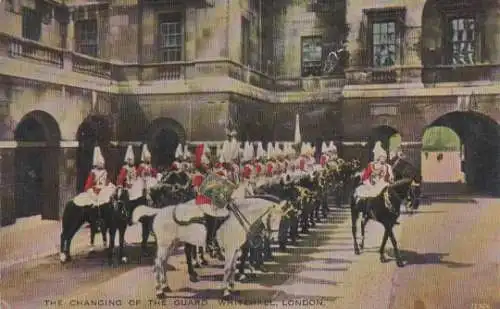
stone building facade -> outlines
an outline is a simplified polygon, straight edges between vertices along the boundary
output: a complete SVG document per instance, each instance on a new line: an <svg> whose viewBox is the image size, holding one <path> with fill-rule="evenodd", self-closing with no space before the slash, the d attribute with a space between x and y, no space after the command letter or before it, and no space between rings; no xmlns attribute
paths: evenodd
<svg viewBox="0 0 500 309"><path fill-rule="evenodd" d="M40 213L44 219L59 219L65 202L80 190L90 167L92 147L97 144L102 146L108 169L114 177L122 162L126 146L133 143L138 157L141 143L149 143L156 166L167 165L178 142L223 141L228 124L236 129L243 140L292 140L295 114L301 114L302 135L305 140L336 140L344 155L360 157L367 162L372 142L399 133L402 137L402 147L415 164L419 165L422 133L431 125L449 125L462 137L470 163L470 178L485 172L497 183L497 144L488 141L497 139L499 77L500 4L497 0L465 1L402 1L332 0L121 0L89 1L5 0L0 3L0 187L0 216L2 225L13 223L17 217Z"/></svg>

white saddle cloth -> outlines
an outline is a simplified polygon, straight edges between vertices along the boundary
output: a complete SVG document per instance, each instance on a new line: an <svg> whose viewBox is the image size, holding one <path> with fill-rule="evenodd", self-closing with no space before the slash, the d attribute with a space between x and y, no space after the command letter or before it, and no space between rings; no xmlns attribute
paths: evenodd
<svg viewBox="0 0 500 309"><path fill-rule="evenodd" d="M355 196L358 200L360 198L375 197L379 195L381 191L389 185L386 181L380 181L374 184L365 183L356 188L355 192Z"/></svg>
<svg viewBox="0 0 500 309"><path fill-rule="evenodd" d="M79 194L73 199L73 203L77 206L83 207L86 206L100 206L104 204L109 203L111 199L111 197L115 191L115 187L113 184L109 184L109 185L105 187L97 194L90 190L86 192L83 192Z"/></svg>

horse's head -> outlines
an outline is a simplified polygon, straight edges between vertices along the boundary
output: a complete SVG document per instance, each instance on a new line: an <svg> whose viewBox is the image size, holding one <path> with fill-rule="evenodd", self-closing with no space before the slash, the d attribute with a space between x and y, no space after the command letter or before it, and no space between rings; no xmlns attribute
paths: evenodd
<svg viewBox="0 0 500 309"><path fill-rule="evenodd" d="M413 198L411 194L416 194L416 192L419 188L420 184L411 178L405 178L400 180L399 180L389 186L387 192L388 193L386 198L388 198L396 213L399 214L400 210L401 203L406 199L410 198L411 203L418 203L419 194Z"/></svg>
<svg viewBox="0 0 500 309"><path fill-rule="evenodd" d="M273 203L268 210L268 213L264 221L267 229L270 231L275 231L279 230L280 223L282 218L289 213L290 207L291 206L287 203L288 202L284 200L279 203Z"/></svg>

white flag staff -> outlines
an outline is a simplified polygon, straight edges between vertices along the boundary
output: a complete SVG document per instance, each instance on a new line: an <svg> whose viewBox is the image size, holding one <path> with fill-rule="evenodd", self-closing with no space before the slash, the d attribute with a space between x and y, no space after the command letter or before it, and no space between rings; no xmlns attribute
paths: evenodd
<svg viewBox="0 0 500 309"><path fill-rule="evenodd" d="M294 142L296 145L300 144L301 140L300 123L300 118L298 113L296 114L295 127Z"/></svg>

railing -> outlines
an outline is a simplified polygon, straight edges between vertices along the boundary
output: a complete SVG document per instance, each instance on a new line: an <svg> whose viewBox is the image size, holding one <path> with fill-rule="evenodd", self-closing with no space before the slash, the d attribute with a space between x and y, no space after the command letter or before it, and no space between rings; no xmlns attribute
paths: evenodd
<svg viewBox="0 0 500 309"><path fill-rule="evenodd" d="M107 79L111 78L111 68L112 66L110 62L105 61L87 56L82 54L72 53L72 70L75 72L86 74Z"/></svg>
<svg viewBox="0 0 500 309"><path fill-rule="evenodd" d="M46 46L38 42L12 36L4 33L0 33L0 56L6 56L12 58L31 59L35 64L46 65L87 75L118 81L127 81L140 80L145 82L181 80L212 76L216 77L227 76L262 89L273 91L321 91L321 89L341 88L344 84L344 77L339 75L308 78L300 78L284 80L276 80L268 75L234 61L226 59L220 59L146 64L142 65L131 63L119 63L95 58L68 50Z"/></svg>
<svg viewBox="0 0 500 309"><path fill-rule="evenodd" d="M445 82L462 82L485 81L490 81L499 80L500 76L500 65L482 64L478 64L476 65L440 65L424 68L422 74L422 80L424 84L440 83Z"/></svg>
<svg viewBox="0 0 500 309"><path fill-rule="evenodd" d="M345 79L344 75L338 75L336 76L322 76L314 77L294 78L290 79L282 78L278 78L275 82L275 90L279 92L292 91L315 91L325 89L339 89L345 86Z"/></svg>
<svg viewBox="0 0 500 309"><path fill-rule="evenodd" d="M228 74L230 77L252 85L261 88L269 90L274 90L275 86L275 80L265 74L253 69L249 67L233 61L227 61L228 67Z"/></svg>
<svg viewBox="0 0 500 309"><path fill-rule="evenodd" d="M42 64L54 66L61 68L63 67L63 55L64 53L62 49L46 46L37 42L22 38L15 37L0 33L0 45L5 48L9 57L14 58L24 58Z"/></svg>

